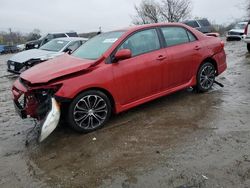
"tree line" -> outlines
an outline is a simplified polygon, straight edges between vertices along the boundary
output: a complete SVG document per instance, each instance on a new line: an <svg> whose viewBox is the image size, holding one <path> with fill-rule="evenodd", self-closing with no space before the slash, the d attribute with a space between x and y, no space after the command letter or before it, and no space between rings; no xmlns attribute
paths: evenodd
<svg viewBox="0 0 250 188"><path fill-rule="evenodd" d="M41 33L39 29L34 29L32 32L25 34L18 31L12 31L11 27L8 32L1 31L0 34L0 45L2 44L7 45L22 44L28 41L39 39L41 36L40 32Z"/></svg>

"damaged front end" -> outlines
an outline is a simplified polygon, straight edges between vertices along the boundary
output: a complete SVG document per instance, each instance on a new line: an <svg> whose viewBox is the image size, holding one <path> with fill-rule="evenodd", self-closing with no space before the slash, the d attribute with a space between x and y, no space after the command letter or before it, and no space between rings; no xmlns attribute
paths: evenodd
<svg viewBox="0 0 250 188"><path fill-rule="evenodd" d="M43 86L42 88L38 86L36 87L30 87L28 82L20 78L20 79L15 82L12 89L14 105L16 110L22 119L30 117L38 120L40 126L40 130L39 141L42 141L50 135L57 126L59 122L60 118L60 110L59 103L55 100L54 95L59 89L62 85Z"/></svg>

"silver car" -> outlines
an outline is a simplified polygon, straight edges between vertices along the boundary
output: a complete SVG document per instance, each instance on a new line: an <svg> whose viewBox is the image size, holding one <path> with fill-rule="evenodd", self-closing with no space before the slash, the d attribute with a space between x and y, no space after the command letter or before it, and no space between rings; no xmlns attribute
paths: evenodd
<svg viewBox="0 0 250 188"><path fill-rule="evenodd" d="M237 41L237 39L240 40L244 38L244 32L248 22L240 22L236 24L234 28L229 31L228 30L227 37L226 35L227 41L228 41L236 39Z"/></svg>
<svg viewBox="0 0 250 188"><path fill-rule="evenodd" d="M89 39L85 38L75 37L66 37L64 38L60 38L54 39L40 47L39 49L33 49L24 51L16 54L10 58L7 62L7 70L12 73L19 74L31 67L37 64L53 58L65 53L71 53L74 51Z"/></svg>

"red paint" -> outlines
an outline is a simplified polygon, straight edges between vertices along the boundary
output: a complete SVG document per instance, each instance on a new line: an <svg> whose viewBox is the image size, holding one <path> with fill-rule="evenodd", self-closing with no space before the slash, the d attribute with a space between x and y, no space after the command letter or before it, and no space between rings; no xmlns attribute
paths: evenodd
<svg viewBox="0 0 250 188"><path fill-rule="evenodd" d="M127 29L124 35L119 39L104 53L102 57L97 60L85 60L76 58L66 54L62 56L36 66L21 74L21 78L31 83L28 88L24 88L18 79L14 84L13 89L14 100L18 99L20 93L31 93L34 89L47 87L58 84L63 84L55 94L57 96L72 99L85 90L93 88L98 88L106 91L113 97L114 103L114 111L118 113L143 103L188 87L196 85L196 75L199 68L203 61L208 58L213 59L216 63L219 75L226 69L226 58L224 50L224 45L219 38L207 36L185 25L172 23L174 24L155 24L139 26ZM127 37L133 33L140 30L150 28L160 27L177 26L186 28L194 34L198 40L196 41L170 47L162 48L156 51L151 52L134 57L127 58L131 54L126 50L117 55L119 59L129 58L111 64L107 64L109 57L119 44ZM31 84L39 84L34 87Z"/></svg>

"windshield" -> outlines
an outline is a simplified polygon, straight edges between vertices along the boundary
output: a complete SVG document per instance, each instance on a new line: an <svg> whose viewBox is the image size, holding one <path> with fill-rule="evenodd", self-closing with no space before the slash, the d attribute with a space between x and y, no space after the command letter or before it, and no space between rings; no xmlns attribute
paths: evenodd
<svg viewBox="0 0 250 188"><path fill-rule="evenodd" d="M113 32L110 32L101 34L96 36L85 43L75 51L72 55L83 59L88 59L95 60L99 58L103 53L111 47L113 43L117 41L122 35L125 32L123 31L117 31Z"/></svg>
<svg viewBox="0 0 250 188"><path fill-rule="evenodd" d="M236 25L235 28L236 29L245 29L246 25L245 23L240 23Z"/></svg>
<svg viewBox="0 0 250 188"><path fill-rule="evenodd" d="M59 39L55 39L57 40L53 40L41 46L40 49L50 51L58 52L62 50L68 43L68 41L61 40Z"/></svg>

